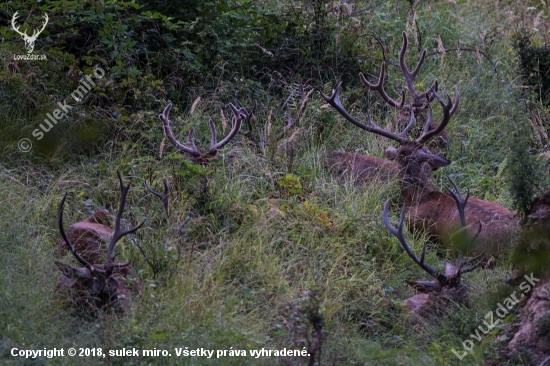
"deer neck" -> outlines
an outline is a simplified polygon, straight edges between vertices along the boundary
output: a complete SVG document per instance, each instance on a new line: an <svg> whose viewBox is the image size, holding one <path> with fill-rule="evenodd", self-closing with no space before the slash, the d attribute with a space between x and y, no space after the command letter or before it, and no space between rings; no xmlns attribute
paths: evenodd
<svg viewBox="0 0 550 366"><path fill-rule="evenodd" d="M421 164L415 161L411 161L407 164L400 164L400 175L401 193L403 198L408 205L415 205L423 202L428 197L429 193L434 191L426 171L427 167L426 164Z"/></svg>

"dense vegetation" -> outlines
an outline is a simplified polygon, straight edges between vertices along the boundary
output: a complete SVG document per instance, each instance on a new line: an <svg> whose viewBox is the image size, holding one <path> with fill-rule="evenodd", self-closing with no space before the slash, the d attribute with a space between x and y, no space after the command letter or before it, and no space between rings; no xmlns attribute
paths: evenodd
<svg viewBox="0 0 550 366"><path fill-rule="evenodd" d="M483 316L514 290L504 283L509 265L502 257L493 270L471 272L464 279L472 291L471 307L458 309L433 322L411 326L402 302L413 292L403 281L427 276L406 255L381 222L382 205L389 198L400 201L396 181L361 188L335 178L324 167L326 151L341 149L381 156L388 142L354 128L324 103L317 90L328 94L338 81L344 80L346 105L359 117L372 113L382 126L396 117L375 93L366 91L357 78L359 70L377 76L381 61L388 62L388 89L394 96L404 86L396 62L403 30L411 40L409 63L413 64L424 47L429 55L416 83L422 89L439 79L441 92L452 94L454 84L461 92L461 105L448 128L451 143L446 155L453 163L433 176L441 190L448 174L473 195L527 213L532 197L549 188L545 155L548 148L548 20L550 8L544 1L411 1L244 0L224 1L43 1L8 1L0 13L0 53L5 63L0 73L0 363L30 364L29 360L10 356L11 348L28 349L86 347L172 350L172 357L40 358L35 364L167 364L291 364L454 365L460 363L451 349L458 351L483 320ZM130 312L122 316L106 313L90 321L73 312L54 290L60 274L53 260L76 263L70 255L59 259L56 214L61 197L69 191L65 213L65 225L86 218L88 211L105 207L114 213L118 200L117 170L132 184L127 205L128 224L148 218L145 228L125 240L120 257L131 260L145 286L142 295L133 299ZM194 165L165 140L158 116L168 102L175 103L171 115L175 132L183 142L193 126L198 146L206 146L210 136L206 122L211 117L221 135L227 132L231 111L224 107L229 101L255 112L235 141L221 151L219 160L207 167ZM267 357L177 358L172 349L182 347L216 350L307 349L312 357ZM515 318L511 316L477 343L460 364L477 365L494 358L506 340L505 329ZM20 30L31 34L47 13L50 21L35 43L34 53L47 55L47 61L16 60L13 55L26 54L22 38L10 28L14 11L19 11ZM287 108L295 119L301 108L300 88L310 95L296 134L268 144L287 123ZM65 99L73 108L39 140L33 133ZM172 213L167 218L160 203L144 186L162 187L163 178L170 182ZM430 243L426 260L440 268L451 254ZM71 96L88 74L96 84L76 102ZM418 252L426 238L408 236ZM524 362L525 354L507 361L510 365ZM31 141L30 151L20 144L21 138ZM98 67L105 73L101 78L93 76ZM287 149L276 148L285 141Z"/></svg>

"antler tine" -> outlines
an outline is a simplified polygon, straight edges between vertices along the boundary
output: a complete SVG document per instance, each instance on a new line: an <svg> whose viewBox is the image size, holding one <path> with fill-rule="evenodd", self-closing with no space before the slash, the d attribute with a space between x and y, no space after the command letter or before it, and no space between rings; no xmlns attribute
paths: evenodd
<svg viewBox="0 0 550 366"><path fill-rule="evenodd" d="M465 207L469 198L469 188L467 188L466 198L463 198L457 185L455 181L449 176L446 176L451 183L454 189L454 191L451 187L447 186L445 187L454 199L456 203L462 227L464 228L466 227L465 212Z"/></svg>
<svg viewBox="0 0 550 366"><path fill-rule="evenodd" d="M67 196L66 192L58 207L58 225L60 233L63 239L67 245L70 251L78 261L88 269L91 273L101 271L94 267L87 261L75 250L74 246L68 238L63 226L63 222L64 204Z"/></svg>
<svg viewBox="0 0 550 366"><path fill-rule="evenodd" d="M480 219L478 222L478 224L479 226L477 231L473 238L472 237L472 242L476 240L480 233L482 229L482 224Z"/></svg>
<svg viewBox="0 0 550 366"><path fill-rule="evenodd" d="M449 122L451 118L457 109L459 104L460 96L459 91L455 85L455 100L453 104L451 97L447 94L448 102L447 104L440 95L432 88L431 90L433 95L437 98L441 105L443 110L443 116L437 128L431 131L424 133L415 141L419 144L424 144L432 138L442 133L445 128Z"/></svg>
<svg viewBox="0 0 550 366"><path fill-rule="evenodd" d="M41 31L34 30L33 32L33 36L31 38L36 36L40 34L45 28L46 27L49 20L49 18L47 14L44 14L45 21L42 27L43 28L39 30Z"/></svg>
<svg viewBox="0 0 550 366"><path fill-rule="evenodd" d="M246 108L242 107L238 109L231 103L229 103L229 107L233 110L234 116L232 119L232 127L230 132L223 140L219 142L215 142L215 130L213 127L213 123L211 124L212 136L214 138L211 142L209 153L212 153L226 145L230 140L234 138L241 128L242 122L246 117L247 113ZM210 120L209 124L212 122ZM211 143L214 141L214 144Z"/></svg>
<svg viewBox="0 0 550 366"><path fill-rule="evenodd" d="M165 179L163 179L164 189L164 193L161 193L154 190L148 186L146 182L144 182L147 190L151 193L157 197L162 201L165 211L168 217L170 214L170 206L169 195L169 191L167 183Z"/></svg>
<svg viewBox="0 0 550 366"><path fill-rule="evenodd" d="M433 110L431 107L428 100L428 117L426 122L424 126L422 134L426 134L429 130L432 122L433 120Z"/></svg>
<svg viewBox="0 0 550 366"><path fill-rule="evenodd" d="M467 190L466 196L463 200L458 187L452 178L448 176L447 177L454 187L454 192L450 187L446 186L447 189L451 195L455 200L459 214L459 215L463 229L466 227L465 214L465 207L468 201L469 197L469 187ZM481 221L478 221L479 226L477 231L471 241L473 242L476 240L482 229Z"/></svg>
<svg viewBox="0 0 550 366"><path fill-rule="evenodd" d="M465 207L468 201L469 197L469 188L467 188L467 192L465 198L463 198L457 185L455 181L449 176L446 176L451 183L454 189L448 186L446 188L451 196L453 197L456 203L462 227L459 231L466 230ZM460 253L458 259L457 273L460 274L466 273L474 270L479 267L483 260L479 261L476 265L464 268L462 268L464 265L476 260L481 257L485 253L482 253L475 257L471 258L467 260L463 260L462 253ZM477 232L471 240L471 244L476 240L481 231L482 227L481 221L479 221L479 226Z"/></svg>
<svg viewBox="0 0 550 366"><path fill-rule="evenodd" d="M422 66L426 56L426 48L422 52L420 58L416 66L412 72L408 68L405 61L405 56L408 45L408 41L407 37L406 32L403 32L403 42L402 47L399 54L399 61L401 69L406 81L408 90L409 90L413 98L413 102L417 102L425 97L421 95L418 95L415 89L414 84L414 80L419 71Z"/></svg>
<svg viewBox="0 0 550 366"><path fill-rule="evenodd" d="M13 16L12 19L12 26L15 31L22 36L27 36L26 31L25 32L21 32L19 31L19 27L16 26L15 23L18 17L18 11L16 11Z"/></svg>
<svg viewBox="0 0 550 366"><path fill-rule="evenodd" d="M201 155L194 143L193 138L194 131L192 128L189 133L188 137L191 147L189 147L177 141L175 137L171 128L171 122L169 118L169 113L172 107L172 103L168 103L163 112L159 116L159 117L163 123L165 135L172 144L178 149L190 155L195 158L199 157Z"/></svg>
<svg viewBox="0 0 550 366"><path fill-rule="evenodd" d="M412 250L406 240L403 233L403 225L405 216L406 208L406 204L403 205L397 229L393 226L389 220L388 215L388 209L391 199L388 199L385 204L382 215L383 220L385 225L390 232L397 237L400 242L402 247L407 253L411 259L434 278L438 278L440 274L439 271L433 268L425 262L424 264L425 250L425 245L424 243L420 260Z"/></svg>
<svg viewBox="0 0 550 366"><path fill-rule="evenodd" d="M402 95L402 99L400 103L399 103L388 95L385 90L384 86L386 74L386 63L382 61L378 82L375 84L370 83L362 72L359 73L360 78L364 85L371 90L377 91L380 95L387 103L396 108L399 108L403 107L405 100L405 95L403 91Z"/></svg>
<svg viewBox="0 0 550 366"><path fill-rule="evenodd" d="M188 134L188 140L191 150L195 152L189 154L193 157L197 157L200 156L200 152L196 146L194 140L194 138L195 128L191 128L191 129Z"/></svg>
<svg viewBox="0 0 550 366"><path fill-rule="evenodd" d="M349 113L343 106L340 99L340 94L342 86L342 82L340 82L335 90L333 89L331 96L326 96L321 91L321 95L325 100L325 101L335 108L341 115L354 125L367 131L372 132L391 139L396 141L401 144L406 144L409 140L397 134L390 132L379 127L375 124L371 122L371 127L359 121L352 117ZM371 120L371 117L368 118Z"/></svg>
<svg viewBox="0 0 550 366"><path fill-rule="evenodd" d="M426 98L429 104L430 103L431 103L435 97L431 91L434 90L437 92L438 90L438 82L436 79L434 82L426 91L419 95L419 98Z"/></svg>
<svg viewBox="0 0 550 366"><path fill-rule="evenodd" d="M215 126L212 119L210 118L207 123L211 132L211 140L209 150L211 152L218 150L215 147L217 143L217 134ZM233 125L233 120L232 123Z"/></svg>
<svg viewBox="0 0 550 366"><path fill-rule="evenodd" d="M455 100L449 112L450 116L451 117L456 111L458 107L460 99L460 94L456 85L454 86L455 92ZM433 91L433 93L436 98L438 97L437 90Z"/></svg>
<svg viewBox="0 0 550 366"><path fill-rule="evenodd" d="M115 221L115 229L113 233L108 247L107 256L108 260L113 267L123 267L127 266L130 262L118 263L113 263L115 256L113 253L114 248L116 244L123 236L136 232L145 222L145 220L138 225L131 229L127 230L121 230L120 225L121 217L125 206L127 193L131 185L131 182L126 186L124 186L121 174L117 170L118 179L119 177L120 189L121 192L120 197L119 210L118 210Z"/></svg>
<svg viewBox="0 0 550 366"><path fill-rule="evenodd" d="M462 232L466 230L465 207L469 197L469 189L468 187L466 197L464 200L457 185L455 181L449 176L446 176L451 183L454 189L454 190L447 186L445 187L449 193L454 199L459 213L459 217L461 222L461 229L451 235L453 236L462 231ZM458 261L458 266L457 273L460 275L463 263L462 256L462 252L459 252Z"/></svg>
<svg viewBox="0 0 550 366"><path fill-rule="evenodd" d="M406 127L400 134L403 138L406 138L408 134L414 125L416 121L416 119L414 115L414 111L412 105L409 107L410 113L410 121L408 125Z"/></svg>

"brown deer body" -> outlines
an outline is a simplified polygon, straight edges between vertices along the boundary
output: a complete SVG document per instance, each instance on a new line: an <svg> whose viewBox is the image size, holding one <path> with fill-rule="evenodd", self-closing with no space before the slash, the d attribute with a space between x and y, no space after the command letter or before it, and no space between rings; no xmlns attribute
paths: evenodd
<svg viewBox="0 0 550 366"><path fill-rule="evenodd" d="M394 161L397 157L397 150L391 147L386 149L385 154L387 159L355 153L340 151L332 151L327 154L327 164L339 177L346 176L351 177L354 181L355 185L362 185L370 183L375 180L382 181L392 181L399 177L400 167L398 163ZM422 169L428 179L429 172L439 169L439 165L431 159L422 164Z"/></svg>
<svg viewBox="0 0 550 366"><path fill-rule="evenodd" d="M398 164L386 159L355 153L339 151L332 151L327 154L327 159L326 163L330 169L340 177L344 176L351 177L356 185L362 185L367 184L375 180L389 181L393 180L397 177L399 170Z"/></svg>
<svg viewBox="0 0 550 366"><path fill-rule="evenodd" d="M459 94L455 87L455 102L447 95L447 103L433 88L428 92L418 95L411 86L410 89L414 102L409 105L411 116L409 124L398 134L379 127L369 115L367 123L360 122L349 114L340 101L341 82L330 96L322 95L324 99L352 124L365 130L391 139L401 146L397 149L388 149L386 153L397 160L402 195L408 207L408 215L413 228L424 228L431 236L446 240L453 228L460 227L454 200L445 193L434 190L428 178L429 171L448 165L450 161L441 156L431 153L426 146L428 142L443 133L459 104ZM470 205L465 213L467 221L473 224L480 222L482 226L480 237L472 251L496 251L504 246L509 247L510 241L504 240L516 230L518 221L513 212L502 206L495 203L472 198ZM417 139L412 139L408 136L416 121L414 117L414 103L420 103L422 99L427 103L428 117L422 129L422 133ZM404 105L404 93L400 104L386 94L383 86L386 70L385 63L383 63L378 84L370 84L361 73L362 82L373 90L377 90L387 103L396 107ZM404 55L407 45L407 37L403 32L403 46L400 53L400 61L407 85L411 85L425 56L425 50L415 69L411 73L404 63ZM432 110L429 103L430 95L438 101L442 108L442 118L436 128L432 128ZM468 228L471 234L473 228Z"/></svg>
<svg viewBox="0 0 550 366"><path fill-rule="evenodd" d="M416 150L408 144L397 150L397 159L399 166L399 175L402 196L408 208L407 213L413 231L427 232L429 236L450 245L450 234L462 226L456 207L455 199L446 192L437 191L432 186L428 174L427 165L442 167L448 165L450 161L440 156L432 154L424 150ZM481 224L481 231L473 248L459 248L464 252L474 254L484 251L497 254L501 249L510 247L512 235L517 230L519 222L515 217L515 213L499 204L471 197L465 210L466 220L473 225ZM475 228L469 228L470 232Z"/></svg>
<svg viewBox="0 0 550 366"><path fill-rule="evenodd" d="M116 244L124 236L136 232L144 223L140 224L129 230L121 230L120 223L130 185L124 186L121 175L117 172L119 180L121 192L118 212L115 218L115 230L111 229L105 225L92 222L77 223L70 236L63 228L63 216L66 193L60 203L58 210L58 224L60 233L68 249L73 255L84 267L78 267L55 261L56 265L63 274L56 288L59 291L67 291L73 303L88 313L111 308L119 312L123 312L127 310L129 300L133 290L139 289L139 279L130 277L132 270L129 262L115 262L116 254L114 250ZM105 211L97 211L89 218L96 219L109 217ZM104 239L108 239L108 245L105 251L101 244ZM72 242L76 235L78 247ZM99 236L100 240L94 242ZM98 262L103 259L104 263Z"/></svg>
<svg viewBox="0 0 550 366"><path fill-rule="evenodd" d="M513 235L518 228L519 221L514 217L515 213L498 204L474 198L470 198L470 204L466 210L466 215L470 222L480 222L482 228L478 239L472 248L461 248L461 250L475 255L483 251L496 254L511 247ZM413 229L425 231L434 239L439 240L446 244L450 244L450 235L460 224L456 211L451 208L452 198L443 192L435 191L425 196L425 202L412 205L408 211L408 216L413 225Z"/></svg>
<svg viewBox="0 0 550 366"><path fill-rule="evenodd" d="M113 233L111 216L107 210L98 210L83 221L75 223L69 226L66 232L69 239L74 246L76 251L80 253L85 260L92 263L98 263L105 259L108 243ZM63 240L59 245L59 252L64 256L69 250Z"/></svg>

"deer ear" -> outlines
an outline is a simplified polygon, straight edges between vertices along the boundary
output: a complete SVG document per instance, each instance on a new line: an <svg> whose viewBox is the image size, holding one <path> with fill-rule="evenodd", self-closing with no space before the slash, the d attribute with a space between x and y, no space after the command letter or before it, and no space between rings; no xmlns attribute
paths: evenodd
<svg viewBox="0 0 550 366"><path fill-rule="evenodd" d="M54 262L58 268L66 277L75 279L78 278L91 278L92 276L89 270L86 268L72 266L61 262L56 261Z"/></svg>
<svg viewBox="0 0 550 366"><path fill-rule="evenodd" d="M445 263L445 275L448 277L452 276L456 276L458 271L457 270L457 269L450 261L446 260Z"/></svg>
<svg viewBox="0 0 550 366"><path fill-rule="evenodd" d="M395 160L397 157L398 153L396 148L392 146L390 146L385 149L384 153L387 159L388 158L390 160Z"/></svg>
<svg viewBox="0 0 550 366"><path fill-rule="evenodd" d="M423 294L418 294L404 300L404 303L407 309L412 312L420 308L426 304L428 302L429 298L429 294L421 293Z"/></svg>
<svg viewBox="0 0 550 366"><path fill-rule="evenodd" d="M408 285L412 287L416 290L422 293L439 292L441 291L441 287L439 283L436 281L413 281L405 280Z"/></svg>

